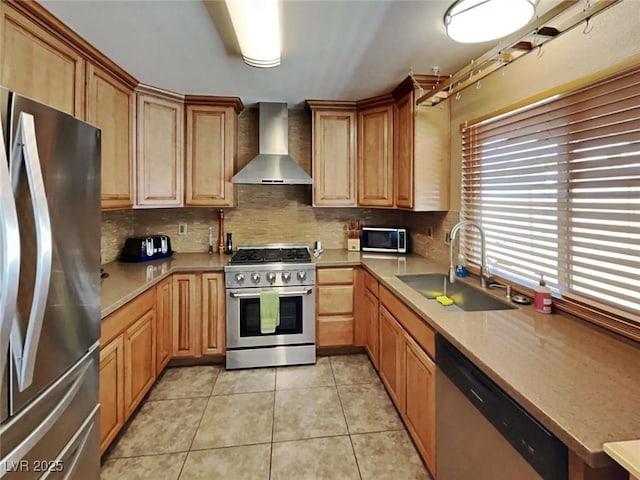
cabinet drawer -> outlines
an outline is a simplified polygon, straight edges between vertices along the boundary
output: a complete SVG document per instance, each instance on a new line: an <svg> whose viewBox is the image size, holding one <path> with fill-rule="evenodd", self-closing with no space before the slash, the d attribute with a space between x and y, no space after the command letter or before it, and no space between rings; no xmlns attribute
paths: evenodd
<svg viewBox="0 0 640 480"><path fill-rule="evenodd" d="M156 288L151 288L113 313L108 316L102 321L100 343L103 346L107 345L110 341L127 328L137 319L141 317L146 312L152 309L156 301Z"/></svg>
<svg viewBox="0 0 640 480"><path fill-rule="evenodd" d="M416 341L427 353L431 358L435 358L435 332L424 320L419 317L399 299L383 286L379 288L380 297L380 301Z"/></svg>
<svg viewBox="0 0 640 480"><path fill-rule="evenodd" d="M364 283L366 288L377 297L379 296L379 283L377 279L367 271L364 271Z"/></svg>
<svg viewBox="0 0 640 480"><path fill-rule="evenodd" d="M352 284L353 282L354 271L353 268L322 268L317 270L317 276L318 284Z"/></svg>
<svg viewBox="0 0 640 480"><path fill-rule="evenodd" d="M327 285L327 286L317 286L318 303L317 307L318 315L352 314L354 310L353 297L353 285Z"/></svg>
<svg viewBox="0 0 640 480"><path fill-rule="evenodd" d="M327 316L318 318L318 331L317 336L318 346L338 346L353 345L354 335L354 319L350 316Z"/></svg>

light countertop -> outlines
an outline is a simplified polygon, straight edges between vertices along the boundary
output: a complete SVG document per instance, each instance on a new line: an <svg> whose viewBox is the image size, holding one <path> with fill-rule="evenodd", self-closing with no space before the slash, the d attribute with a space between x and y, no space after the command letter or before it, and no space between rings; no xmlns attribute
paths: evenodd
<svg viewBox="0 0 640 480"><path fill-rule="evenodd" d="M603 443L640 439L640 416L637 412L640 395L640 345L609 333L582 321L563 314L546 315L535 312L532 305L512 310L477 312L455 312L425 298L398 279L396 275L447 271L447 265L414 255L383 256L327 249L315 262L320 267L362 265L436 330L447 338L541 423L551 431L592 468L609 465L613 462L603 451ZM111 276L103 281L102 308L103 318L171 273L186 272L222 271L229 256L198 254L176 254L173 259L137 264L110 263L103 267ZM497 296L504 293L496 289Z"/></svg>
<svg viewBox="0 0 640 480"><path fill-rule="evenodd" d="M632 475L636 478L640 478L640 440L633 440L635 441L616 442L604 443L604 451L622 466Z"/></svg>

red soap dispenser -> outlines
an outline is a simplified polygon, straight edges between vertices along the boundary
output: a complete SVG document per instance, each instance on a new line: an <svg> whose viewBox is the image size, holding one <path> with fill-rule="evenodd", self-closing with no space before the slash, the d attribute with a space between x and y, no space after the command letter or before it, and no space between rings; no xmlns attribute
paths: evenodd
<svg viewBox="0 0 640 480"><path fill-rule="evenodd" d="M534 290L534 306L536 311L541 313L550 314L552 309L552 302L551 291L549 287L547 287L542 275L540 275L540 279L539 284Z"/></svg>

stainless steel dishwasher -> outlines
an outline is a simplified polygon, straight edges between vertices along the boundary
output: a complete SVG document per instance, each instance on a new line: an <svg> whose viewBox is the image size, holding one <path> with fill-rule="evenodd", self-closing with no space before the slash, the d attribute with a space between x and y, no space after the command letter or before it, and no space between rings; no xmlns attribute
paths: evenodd
<svg viewBox="0 0 640 480"><path fill-rule="evenodd" d="M567 447L529 414L442 336L438 335L436 339L436 390L437 480L566 480L568 476Z"/></svg>

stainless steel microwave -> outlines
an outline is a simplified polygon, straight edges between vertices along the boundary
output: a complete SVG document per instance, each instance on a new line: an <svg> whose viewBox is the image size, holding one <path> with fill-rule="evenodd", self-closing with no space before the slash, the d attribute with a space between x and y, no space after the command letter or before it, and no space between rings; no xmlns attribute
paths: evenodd
<svg viewBox="0 0 640 480"><path fill-rule="evenodd" d="M361 234L361 251L396 253L408 253L408 238L406 228L388 227L362 227Z"/></svg>

